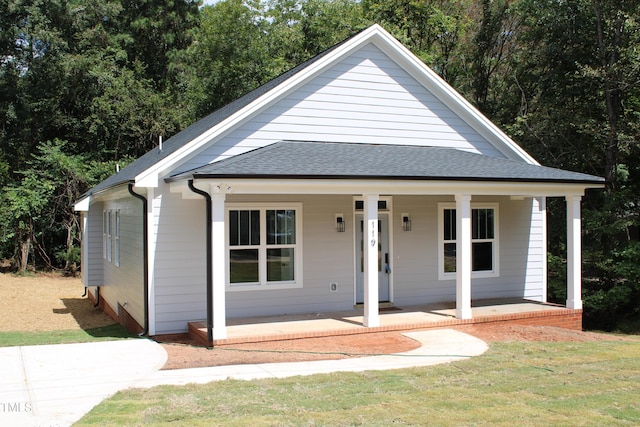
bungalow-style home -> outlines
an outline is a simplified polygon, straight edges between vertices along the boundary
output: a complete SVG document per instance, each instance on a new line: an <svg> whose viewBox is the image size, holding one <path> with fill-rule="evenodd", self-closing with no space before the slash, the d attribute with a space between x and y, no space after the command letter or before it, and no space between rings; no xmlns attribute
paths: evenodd
<svg viewBox="0 0 640 427"><path fill-rule="evenodd" d="M472 300L513 297L546 302L546 197L564 197L567 205L567 308L581 313L581 198L587 188L603 187L602 178L542 166L380 26L374 25L289 71L183 130L83 195L74 208L81 212L83 228L82 278L91 295L124 322L150 335L186 332L189 321L207 319L209 339L225 340L230 318L362 309L364 327L380 325L380 302L398 306L454 301L456 318L470 319Z"/></svg>

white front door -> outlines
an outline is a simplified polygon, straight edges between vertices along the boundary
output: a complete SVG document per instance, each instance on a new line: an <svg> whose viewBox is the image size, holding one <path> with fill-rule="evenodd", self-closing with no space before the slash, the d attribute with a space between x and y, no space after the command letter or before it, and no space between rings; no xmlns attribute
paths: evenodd
<svg viewBox="0 0 640 427"><path fill-rule="evenodd" d="M389 218L388 214L379 213L378 226L378 288L379 302L386 302L390 301L389 277L391 272L389 245L389 228L388 226ZM364 224L363 215L356 215L356 304L362 304L364 301L364 265L363 242L363 232Z"/></svg>

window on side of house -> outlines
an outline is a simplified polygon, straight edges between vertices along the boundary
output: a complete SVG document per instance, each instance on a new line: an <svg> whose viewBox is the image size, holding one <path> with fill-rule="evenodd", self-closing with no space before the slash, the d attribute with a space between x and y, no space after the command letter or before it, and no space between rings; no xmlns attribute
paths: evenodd
<svg viewBox="0 0 640 427"><path fill-rule="evenodd" d="M472 204L471 216L472 272L472 277L495 277L499 275L498 262L498 238L497 234L498 214L498 204ZM456 225L456 210L454 204L439 204L439 275L440 279L450 279L455 278L456 268L457 234Z"/></svg>
<svg viewBox="0 0 640 427"><path fill-rule="evenodd" d="M108 213L105 209L103 212L103 259L107 259L107 250L108 228Z"/></svg>
<svg viewBox="0 0 640 427"><path fill-rule="evenodd" d="M112 219L112 211L107 211L106 213L107 225L106 248L107 261L111 262L112 260L112 226L113 228Z"/></svg>
<svg viewBox="0 0 640 427"><path fill-rule="evenodd" d="M120 212L121 211L117 210L113 213L115 214L114 231L114 262L115 266L120 266Z"/></svg>
<svg viewBox="0 0 640 427"><path fill-rule="evenodd" d="M288 206L267 206L253 207L230 206L227 211L228 251L228 280L230 289L277 289L301 287L301 240L299 234L301 223L301 206Z"/></svg>

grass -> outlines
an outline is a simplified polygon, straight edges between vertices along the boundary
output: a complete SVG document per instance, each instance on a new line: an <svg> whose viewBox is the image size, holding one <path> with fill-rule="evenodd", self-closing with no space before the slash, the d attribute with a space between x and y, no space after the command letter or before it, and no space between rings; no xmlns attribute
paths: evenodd
<svg viewBox="0 0 640 427"><path fill-rule="evenodd" d="M444 426L475 425L517 425L524 426L565 425L599 426L606 425L639 425L640 419L640 342L602 342L579 343L511 342L494 343L485 355L461 362L425 368L357 373L342 373L257 381L242 381L230 380L202 385L156 387L152 389L122 391L97 406L80 421L77 425L163 425L174 424L200 426L338 426L439 425Z"/></svg>
<svg viewBox="0 0 640 427"><path fill-rule="evenodd" d="M119 323L106 326L82 330L83 329L38 332L36 331L18 331L0 332L0 347L19 346L50 344L59 344L89 342L131 338L137 337L126 330Z"/></svg>

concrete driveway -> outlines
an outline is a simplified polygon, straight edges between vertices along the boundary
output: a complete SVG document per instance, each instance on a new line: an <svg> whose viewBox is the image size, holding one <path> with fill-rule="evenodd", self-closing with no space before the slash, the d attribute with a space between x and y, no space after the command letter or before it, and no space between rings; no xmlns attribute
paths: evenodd
<svg viewBox="0 0 640 427"><path fill-rule="evenodd" d="M125 340L85 343L0 348L0 425L13 426L60 426L71 425L103 400L118 391L134 386L136 382L157 372L167 360L167 355L163 348L155 342L144 339Z"/></svg>
<svg viewBox="0 0 640 427"><path fill-rule="evenodd" d="M404 353L338 360L227 366L160 371L167 359L166 351L154 341L143 339L122 340L105 342L0 348L0 425L23 426L67 426L78 420L104 399L121 390L134 387L144 388L167 384L178 385L193 383L206 383L230 378L248 380L264 378L275 378L345 371L383 370L426 366L466 359L484 353L488 347L483 341L464 333L449 329L441 329L404 333L422 343L420 348Z"/></svg>

